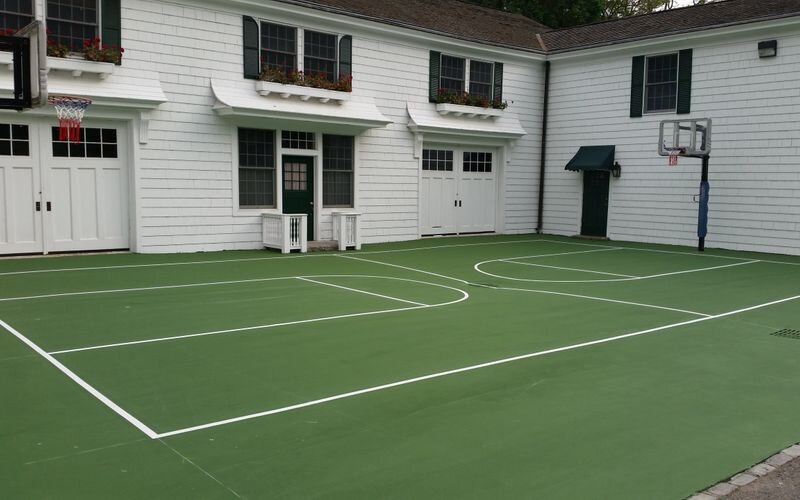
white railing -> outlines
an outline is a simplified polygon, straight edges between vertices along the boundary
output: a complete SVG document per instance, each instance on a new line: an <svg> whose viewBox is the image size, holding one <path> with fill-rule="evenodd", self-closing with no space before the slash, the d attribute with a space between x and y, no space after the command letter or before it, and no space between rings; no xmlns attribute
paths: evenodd
<svg viewBox="0 0 800 500"><path fill-rule="evenodd" d="M333 222L333 239L338 241L339 250L344 251L351 247L357 250L361 250L361 244L359 220L361 214L356 212L332 212Z"/></svg>
<svg viewBox="0 0 800 500"><path fill-rule="evenodd" d="M298 250L303 253L307 252L307 214L262 214L262 236L264 247L279 249L283 253L288 253L294 250Z"/></svg>

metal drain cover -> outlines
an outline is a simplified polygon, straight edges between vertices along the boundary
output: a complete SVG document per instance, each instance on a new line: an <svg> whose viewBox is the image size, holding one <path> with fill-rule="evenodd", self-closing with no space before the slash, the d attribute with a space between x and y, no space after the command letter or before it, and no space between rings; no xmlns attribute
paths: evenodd
<svg viewBox="0 0 800 500"><path fill-rule="evenodd" d="M800 340L800 330L788 329L782 329L771 334L771 335L781 337L789 338L797 340Z"/></svg>

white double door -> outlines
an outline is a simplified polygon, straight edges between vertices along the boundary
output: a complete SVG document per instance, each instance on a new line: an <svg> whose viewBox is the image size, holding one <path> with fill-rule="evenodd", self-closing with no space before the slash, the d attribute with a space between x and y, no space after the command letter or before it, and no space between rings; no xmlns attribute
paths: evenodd
<svg viewBox="0 0 800 500"><path fill-rule="evenodd" d="M494 232L496 228L497 200L497 152L493 149L426 144L422 154L420 185L420 235L459 234L485 232Z"/></svg>
<svg viewBox="0 0 800 500"><path fill-rule="evenodd" d="M122 249L129 248L128 193L128 177L124 127L118 124L92 124L84 127L82 142L75 145L59 140L51 122L20 122L0 117L0 254L38 253Z"/></svg>

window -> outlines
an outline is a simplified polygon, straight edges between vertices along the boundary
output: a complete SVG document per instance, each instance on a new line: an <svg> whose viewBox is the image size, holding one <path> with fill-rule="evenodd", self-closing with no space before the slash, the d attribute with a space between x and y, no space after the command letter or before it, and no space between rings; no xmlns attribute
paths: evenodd
<svg viewBox="0 0 800 500"><path fill-rule="evenodd" d="M503 102L503 63L482 61L448 55L435 51L430 51L429 68L429 101L436 103L453 103L439 94L450 96L453 92L459 94L465 92L469 94L468 105L474 105L500 107Z"/></svg>
<svg viewBox="0 0 800 500"><path fill-rule="evenodd" d="M282 133L282 147L286 149L298 149L311 150L315 149L315 140L314 133L306 132L284 131Z"/></svg>
<svg viewBox="0 0 800 500"><path fill-rule="evenodd" d="M439 88L452 91L463 92L465 89L465 59L442 55L441 58L441 68Z"/></svg>
<svg viewBox="0 0 800 500"><path fill-rule="evenodd" d="M307 165L304 163L284 163L284 191L307 191L308 189Z"/></svg>
<svg viewBox="0 0 800 500"><path fill-rule="evenodd" d="M78 51L83 50L83 41L92 39L98 36L98 0L47 0L47 27L50 37L73 50Z"/></svg>
<svg viewBox="0 0 800 500"><path fill-rule="evenodd" d="M60 139L59 127L52 127L52 151L53 157L83 158L118 158L118 153L117 130L112 128L96 128L82 127L80 131L80 140L76 143Z"/></svg>
<svg viewBox="0 0 800 500"><path fill-rule="evenodd" d="M323 135L323 205L327 207L353 207L354 179L353 175L354 167L354 136Z"/></svg>
<svg viewBox="0 0 800 500"><path fill-rule="evenodd" d="M238 169L239 185L239 204L241 208L270 208L275 206L275 175L274 131L267 130L239 128L238 133L239 165Z"/></svg>
<svg viewBox="0 0 800 500"><path fill-rule="evenodd" d="M645 95L645 112L667 112L676 110L678 89L678 53L647 57L646 62Z"/></svg>
<svg viewBox="0 0 800 500"><path fill-rule="evenodd" d="M261 24L261 58L263 66L274 69L279 69L287 73L292 72L297 70L297 28L263 22Z"/></svg>
<svg viewBox="0 0 800 500"><path fill-rule="evenodd" d="M489 100L492 100L493 74L493 64L491 63L476 61L470 61L469 94L484 97Z"/></svg>
<svg viewBox="0 0 800 500"><path fill-rule="evenodd" d="M422 170L433 171L453 171L453 150L439 150L423 149Z"/></svg>
<svg viewBox="0 0 800 500"><path fill-rule="evenodd" d="M322 33L306 30L304 34L304 74L316 75L319 74L324 75L327 80L332 81L336 80L336 68L337 56L336 52L337 40L337 35Z"/></svg>
<svg viewBox="0 0 800 500"><path fill-rule="evenodd" d="M492 171L492 153L486 152L463 152L463 172L484 172L488 173Z"/></svg>
<svg viewBox="0 0 800 500"><path fill-rule="evenodd" d="M17 30L25 26L33 21L33 0L0 0L0 28L5 29Z"/></svg>
<svg viewBox="0 0 800 500"><path fill-rule="evenodd" d="M0 124L0 156L29 156L30 151L29 140L29 130L27 125L5 124Z"/></svg>
<svg viewBox="0 0 800 500"><path fill-rule="evenodd" d="M341 78L352 75L352 36L326 33L265 21L258 21L248 16L243 16L243 66L245 78L256 79L267 69L282 73L302 72L306 75L317 77L321 75L326 80L334 82ZM268 81L279 81L283 79L281 74L272 74Z"/></svg>

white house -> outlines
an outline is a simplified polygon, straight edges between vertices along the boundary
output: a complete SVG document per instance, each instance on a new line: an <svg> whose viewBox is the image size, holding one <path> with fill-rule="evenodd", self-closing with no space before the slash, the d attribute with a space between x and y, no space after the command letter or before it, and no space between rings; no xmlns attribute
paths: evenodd
<svg viewBox="0 0 800 500"><path fill-rule="evenodd" d="M47 58L49 93L91 98L80 143L59 140L53 107L44 105L22 112L0 110L0 254L117 249L153 253L262 248L264 214L306 213L310 240L334 239L334 212L360 212L360 234L364 242L409 240L435 234L502 233L598 234L612 239L689 244L695 239L699 161L685 158L676 168L657 155L658 121L680 116L713 118L714 128L711 168L712 202L708 246L800 254L800 176L795 78L800 60L800 7L774 0L738 0L556 31L528 19L452 0L387 2L348 0L116 0L35 2L0 12L4 28L19 28L38 18L47 25L53 43L76 45L96 36L126 48L120 64L82 60L79 55ZM563 170L581 146L613 146L622 176ZM468 106L444 102L449 91L467 91L476 100ZM775 57L759 58L758 42L777 41ZM10 70L0 82L0 88L14 88ZM594 181L593 196L585 196L584 178ZM0 64L11 65L11 54L0 52Z"/></svg>

